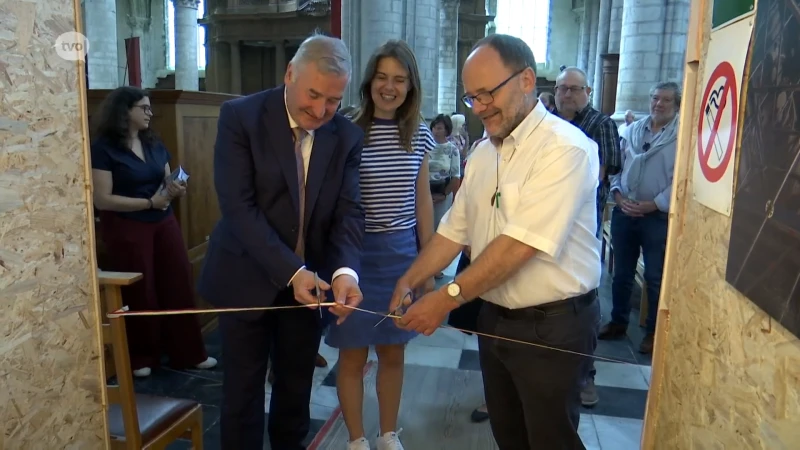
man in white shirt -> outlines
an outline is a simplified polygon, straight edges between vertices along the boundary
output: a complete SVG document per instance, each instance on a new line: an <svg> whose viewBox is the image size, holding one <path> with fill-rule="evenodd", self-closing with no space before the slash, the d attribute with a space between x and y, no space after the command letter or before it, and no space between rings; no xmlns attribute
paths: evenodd
<svg viewBox="0 0 800 450"><path fill-rule="evenodd" d="M592 354L596 345L596 332L601 314L595 294L601 277L600 244L596 235L596 191L600 169L597 145L571 124L549 113L536 97L535 59L529 47L521 39L496 33L477 42L463 68L464 101L482 121L490 137L476 148L467 167L462 187L435 235L396 286L392 307L399 306L406 295L449 264L467 244L471 246L472 264L457 276L453 282L416 300L397 322L399 326L430 335L454 308L481 296L486 302L478 320L478 331L533 344L528 345L480 336L480 356L486 398L493 434L501 450L532 449L584 449L578 433L581 381L588 369L589 357L574 354Z"/></svg>

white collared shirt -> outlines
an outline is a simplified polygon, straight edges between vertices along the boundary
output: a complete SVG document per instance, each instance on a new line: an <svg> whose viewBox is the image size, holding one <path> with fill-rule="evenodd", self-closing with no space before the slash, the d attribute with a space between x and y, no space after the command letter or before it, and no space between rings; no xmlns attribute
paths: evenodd
<svg viewBox="0 0 800 450"><path fill-rule="evenodd" d="M309 166L315 135L315 130L305 130L306 134L301 142L301 150L304 167L304 179L307 183ZM359 278L356 272L350 268L346 267L341 267L332 274L331 282L340 275L350 275L355 279L358 284ZM286 90L284 87L284 102L286 106L286 111L288 119L290 130L299 127L289 111L286 101ZM296 274L307 267L303 265L292 277L289 282L290 286Z"/></svg>
<svg viewBox="0 0 800 450"><path fill-rule="evenodd" d="M506 235L536 249L536 255L526 262L515 275L501 285L481 295L487 301L512 309L522 308L561 300L584 294L599 286L601 274L600 242L596 236L596 192L600 167L597 144L576 127L546 111L540 101L515 130L497 148L489 138L478 145L468 162L462 184L451 208L442 219L436 232L453 241L470 246L473 260L499 235ZM499 201L492 205L491 200L497 188L500 194Z"/></svg>

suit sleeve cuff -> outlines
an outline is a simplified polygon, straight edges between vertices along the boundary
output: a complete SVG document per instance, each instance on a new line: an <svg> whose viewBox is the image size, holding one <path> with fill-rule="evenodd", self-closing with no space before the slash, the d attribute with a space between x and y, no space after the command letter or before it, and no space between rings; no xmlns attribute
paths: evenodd
<svg viewBox="0 0 800 450"><path fill-rule="evenodd" d="M359 281L359 278L356 272L353 270L347 267L342 267L334 272L332 276L331 282L341 275L348 275L352 276L355 280L358 285Z"/></svg>
<svg viewBox="0 0 800 450"><path fill-rule="evenodd" d="M305 269L306 268L305 264L298 269L290 279L287 285L287 286L291 286L294 279L299 273L301 271Z"/></svg>

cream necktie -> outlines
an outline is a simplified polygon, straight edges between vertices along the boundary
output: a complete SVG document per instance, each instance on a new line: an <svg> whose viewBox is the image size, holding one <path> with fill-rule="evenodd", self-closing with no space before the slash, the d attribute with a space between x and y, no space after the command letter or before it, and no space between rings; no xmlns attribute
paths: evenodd
<svg viewBox="0 0 800 450"><path fill-rule="evenodd" d="M305 195L305 171L302 150L302 142L308 132L298 127L292 129L294 136L294 150L296 159L299 197L299 226L297 243L295 252L300 258L304 258L304 217Z"/></svg>

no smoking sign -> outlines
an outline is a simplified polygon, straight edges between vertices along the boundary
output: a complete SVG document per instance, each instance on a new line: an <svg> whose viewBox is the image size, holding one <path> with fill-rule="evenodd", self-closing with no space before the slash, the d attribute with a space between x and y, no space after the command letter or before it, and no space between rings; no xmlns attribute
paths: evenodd
<svg viewBox="0 0 800 450"><path fill-rule="evenodd" d="M705 88L698 117L697 149L698 163L705 179L712 184L721 180L730 164L736 143L736 135L739 106L737 97L738 93L736 74L732 65L726 61L722 61L713 71Z"/></svg>

